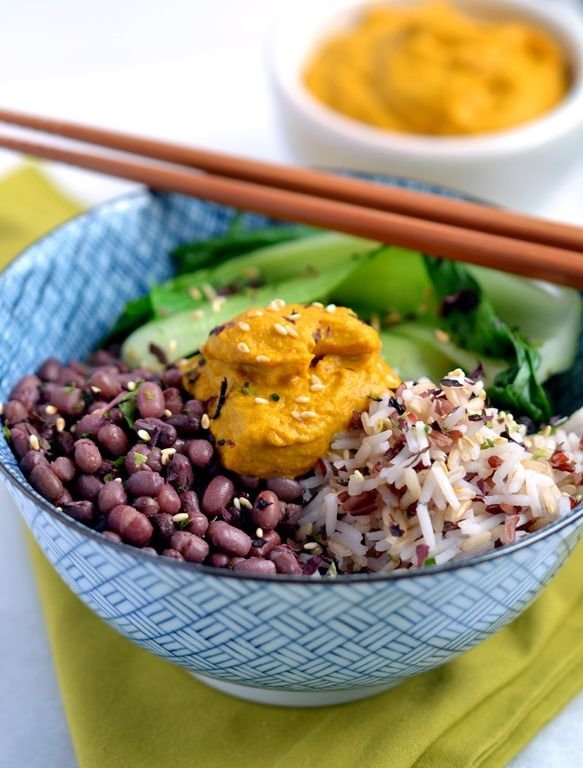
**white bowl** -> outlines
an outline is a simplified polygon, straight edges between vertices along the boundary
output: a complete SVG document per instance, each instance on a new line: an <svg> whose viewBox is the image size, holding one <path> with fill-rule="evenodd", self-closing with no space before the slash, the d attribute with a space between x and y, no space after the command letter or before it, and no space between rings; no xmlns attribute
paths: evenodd
<svg viewBox="0 0 583 768"><path fill-rule="evenodd" d="M401 175L453 187L507 204L529 207L541 199L568 168L583 139L583 21L572 11L555 3L533 5L525 0L455 0L456 7L484 18L522 18L546 30L558 40L569 59L572 75L572 85L568 94L557 107L542 117L510 130L469 137L433 137L394 132L373 127L347 117L319 102L303 85L302 73L310 55L319 43L332 32L351 24L366 5L352 0L333 0L320 6L300 4L280 19L271 41L271 63L283 133L293 154L303 163Z"/></svg>

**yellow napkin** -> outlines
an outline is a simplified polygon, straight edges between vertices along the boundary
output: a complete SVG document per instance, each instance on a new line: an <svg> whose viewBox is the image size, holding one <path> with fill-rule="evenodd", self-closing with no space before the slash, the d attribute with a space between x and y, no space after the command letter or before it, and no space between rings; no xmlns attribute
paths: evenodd
<svg viewBox="0 0 583 768"><path fill-rule="evenodd" d="M6 265L8 261L33 241L56 225L80 212L83 208L54 187L49 181L33 164L20 167L3 180L0 185L0 269Z"/></svg>
<svg viewBox="0 0 583 768"><path fill-rule="evenodd" d="M227 697L200 684L183 671L138 649L101 622L63 585L34 544L32 554L66 713L81 768L226 768L310 768L320 766L339 768L491 768L502 766L583 687L583 547L579 547L552 584L521 618L474 650L446 666L413 679L384 694L362 702L319 710L285 710L251 704ZM25 215L18 225L5 231L19 231L19 243L38 234L41 227L36 208L42 206L44 227L53 211L55 220L74 209L30 169L0 185L0 262L7 249L4 233L14 185L26 196Z"/></svg>

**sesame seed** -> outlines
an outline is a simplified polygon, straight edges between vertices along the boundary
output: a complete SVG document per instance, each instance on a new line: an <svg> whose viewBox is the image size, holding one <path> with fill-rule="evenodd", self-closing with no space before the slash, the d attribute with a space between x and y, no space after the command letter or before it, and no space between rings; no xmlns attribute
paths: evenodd
<svg viewBox="0 0 583 768"><path fill-rule="evenodd" d="M261 317L264 315L263 311L259 310L255 310L253 311L248 313L248 317L252 318L255 317Z"/></svg>
<svg viewBox="0 0 583 768"><path fill-rule="evenodd" d="M284 326L280 323L275 323L274 328L274 329L279 335L283 336L287 336L288 332L285 326Z"/></svg>
<svg viewBox="0 0 583 768"><path fill-rule="evenodd" d="M263 538L264 532L262 528L260 527L258 527L255 532L256 538L262 539Z"/></svg>
<svg viewBox="0 0 583 768"><path fill-rule="evenodd" d="M304 419L316 418L318 414L314 411L307 410L300 413L303 420Z"/></svg>
<svg viewBox="0 0 583 768"><path fill-rule="evenodd" d="M321 384L312 384L309 389L313 392L318 392L322 391L326 388L325 385L320 383Z"/></svg>
<svg viewBox="0 0 583 768"><path fill-rule="evenodd" d="M292 326L287 326L289 327L286 327L287 334L291 337L295 338L299 338L299 334L297 330Z"/></svg>
<svg viewBox="0 0 583 768"><path fill-rule="evenodd" d="M233 500L233 504L235 508L239 511L240 511L241 507L240 503L239 498L235 497Z"/></svg>
<svg viewBox="0 0 583 768"><path fill-rule="evenodd" d="M309 402L310 400L309 396L302 395L295 398L295 402L297 403L304 404Z"/></svg>
<svg viewBox="0 0 583 768"><path fill-rule="evenodd" d="M168 350L171 354L175 352L177 347L177 343L176 339L171 339L168 344Z"/></svg>
<svg viewBox="0 0 583 768"><path fill-rule="evenodd" d="M334 304L330 304L326 306L326 312L333 314L336 310L336 305Z"/></svg>
<svg viewBox="0 0 583 768"><path fill-rule="evenodd" d="M40 444L38 438L35 434L31 434L30 436L29 434L29 444L31 448L31 449L36 451L40 450Z"/></svg>
<svg viewBox="0 0 583 768"><path fill-rule="evenodd" d="M191 287L190 287L188 291L190 296L195 300L199 300L202 298L202 294L199 288L193 286Z"/></svg>
<svg viewBox="0 0 583 768"><path fill-rule="evenodd" d="M291 413L292 418L293 418L298 421L303 421L302 416L300 412L296 410L293 410Z"/></svg>
<svg viewBox="0 0 583 768"><path fill-rule="evenodd" d="M128 381L127 385L126 386L128 391L134 391L136 388L136 382L132 381Z"/></svg>
<svg viewBox="0 0 583 768"><path fill-rule="evenodd" d="M161 452L161 462L164 466L170 462L171 458L176 452L176 448L164 448Z"/></svg>
<svg viewBox="0 0 583 768"><path fill-rule="evenodd" d="M45 413L48 415L53 415L57 413L58 409L53 405L47 405L45 408Z"/></svg>
<svg viewBox="0 0 583 768"><path fill-rule="evenodd" d="M185 512L181 512L174 514L172 517L172 521L176 523L180 523L185 522L190 519L189 518L189 514Z"/></svg>
<svg viewBox="0 0 583 768"><path fill-rule="evenodd" d="M90 388L93 393L95 394L99 394L101 391L101 389L99 387L95 386L92 385Z"/></svg>
<svg viewBox="0 0 583 768"><path fill-rule="evenodd" d="M303 549L307 551L311 551L316 549L319 548L319 544L317 542L311 541L313 542L308 542L304 544Z"/></svg>
<svg viewBox="0 0 583 768"><path fill-rule="evenodd" d="M204 413L201 418L201 425L203 429L209 429L210 425L210 419L207 413Z"/></svg>
<svg viewBox="0 0 583 768"><path fill-rule="evenodd" d="M314 301L316 302L312 302L311 306L319 308L324 308L324 305L320 302Z"/></svg>
<svg viewBox="0 0 583 768"><path fill-rule="evenodd" d="M65 419L62 417L58 417L55 423L55 426L58 432L60 432L64 431L65 427Z"/></svg>
<svg viewBox="0 0 583 768"><path fill-rule="evenodd" d="M266 355L257 355L256 358L256 362L261 363L267 363L271 361L270 357Z"/></svg>
<svg viewBox="0 0 583 768"><path fill-rule="evenodd" d="M165 417L169 417L173 415L171 410L169 409L165 409L163 414Z"/></svg>
<svg viewBox="0 0 583 768"><path fill-rule="evenodd" d="M449 341L450 337L448 333L443 330L438 328L434 332L435 338L440 342L445 343Z"/></svg>
<svg viewBox="0 0 583 768"><path fill-rule="evenodd" d="M199 320L204 318L205 314L203 310L201 309L197 309L192 312L192 318L195 320Z"/></svg>
<svg viewBox="0 0 583 768"><path fill-rule="evenodd" d="M268 309L274 310L277 311L281 310L285 305L285 301L283 299L277 298L276 298L268 305Z"/></svg>
<svg viewBox="0 0 583 768"><path fill-rule="evenodd" d="M237 345L237 350L242 353L246 354L250 352L250 349L248 345L244 342L239 342Z"/></svg>
<svg viewBox="0 0 583 768"><path fill-rule="evenodd" d="M318 376L316 374L312 374L310 378L310 382L312 385L316 384L320 384L322 383Z"/></svg>
<svg viewBox="0 0 583 768"><path fill-rule="evenodd" d="M244 507L248 509L252 509L253 507L252 503L246 498L244 497L239 497L239 502L241 507Z"/></svg>
<svg viewBox="0 0 583 768"><path fill-rule="evenodd" d="M239 329L245 332L246 332L250 331L250 327L249 323L242 321L241 320L238 324Z"/></svg>
<svg viewBox="0 0 583 768"><path fill-rule="evenodd" d="M213 287L209 283L205 283L200 287L207 300L211 302L217 298L217 294Z"/></svg>
<svg viewBox="0 0 583 768"><path fill-rule="evenodd" d="M140 429L137 433L138 437L145 442L149 441L151 438L151 434L150 436L149 432L144 429Z"/></svg>
<svg viewBox="0 0 583 768"><path fill-rule="evenodd" d="M255 403L260 405L267 404L269 403L268 399L261 397L255 397L254 400Z"/></svg>
<svg viewBox="0 0 583 768"><path fill-rule="evenodd" d="M222 296L219 296L211 301L211 308L214 313L218 313L220 311L226 300L226 297Z"/></svg>

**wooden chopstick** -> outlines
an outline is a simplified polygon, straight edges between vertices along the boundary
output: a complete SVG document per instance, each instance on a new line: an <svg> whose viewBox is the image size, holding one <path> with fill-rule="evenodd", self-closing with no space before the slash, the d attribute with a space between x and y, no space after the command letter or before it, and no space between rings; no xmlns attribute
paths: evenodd
<svg viewBox="0 0 583 768"><path fill-rule="evenodd" d="M335 200L408 216L551 246L583 252L583 228L550 221L487 206L335 175L321 171L281 165L234 156L66 121L31 115L11 110L0 109L0 121L178 165L195 168L216 175Z"/></svg>
<svg viewBox="0 0 583 768"><path fill-rule="evenodd" d="M549 280L583 289L583 258L576 252L500 236L328 199L183 169L179 167L99 153L92 153L0 135L0 147L139 182L157 190L180 193L264 214L278 219L289 220L344 232L384 242L420 250L446 258L483 265L522 275Z"/></svg>

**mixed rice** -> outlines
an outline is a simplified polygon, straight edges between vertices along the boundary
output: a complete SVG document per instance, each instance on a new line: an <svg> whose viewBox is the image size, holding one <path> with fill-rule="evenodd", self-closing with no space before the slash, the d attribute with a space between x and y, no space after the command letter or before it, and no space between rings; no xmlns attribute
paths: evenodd
<svg viewBox="0 0 583 768"><path fill-rule="evenodd" d="M488 407L483 382L469 377L457 368L437 385L426 379L402 384L392 397L372 398L368 411L353 416L352 428L334 438L328 458L319 462L317 472L303 480L305 505L298 523L297 542L317 542L317 553L333 559L337 573L382 572L440 564L515 542L569 512L581 499L583 488L583 408L569 419L532 435L508 413Z"/></svg>

